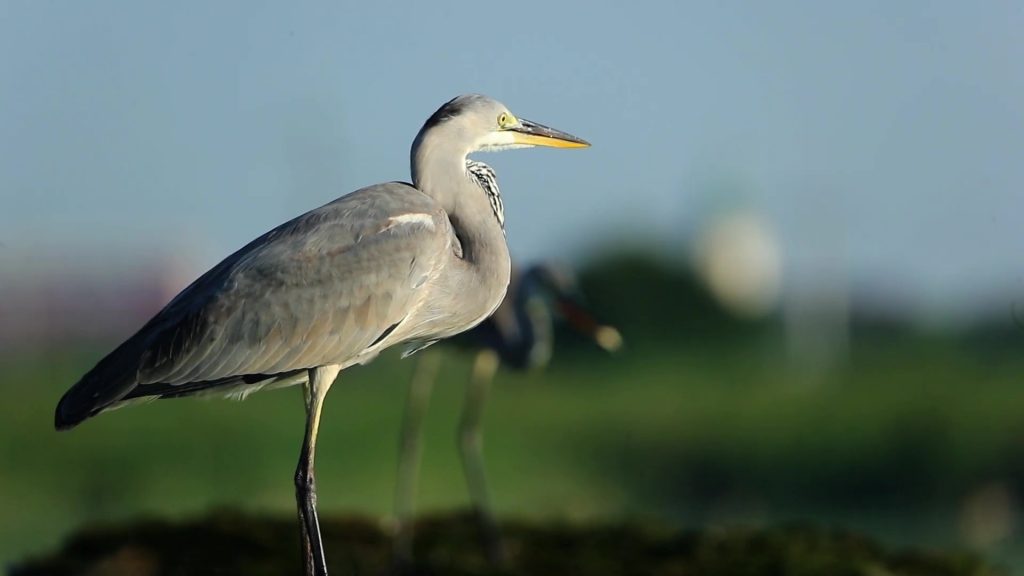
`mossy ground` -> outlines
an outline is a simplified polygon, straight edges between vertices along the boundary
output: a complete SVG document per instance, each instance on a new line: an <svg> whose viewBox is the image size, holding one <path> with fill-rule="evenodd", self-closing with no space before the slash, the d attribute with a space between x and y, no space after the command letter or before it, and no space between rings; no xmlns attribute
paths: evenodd
<svg viewBox="0 0 1024 576"><path fill-rule="evenodd" d="M475 576L491 574L514 575L646 576L667 575L762 576L982 576L1003 574L979 558L967 554L914 550L891 550L864 536L806 525L794 525L765 529L740 528L683 531L634 523L592 524L506 522L501 525L510 560L499 570L488 565L483 556L473 516L465 513L427 517L416 526L416 564L411 571L421 575ZM300 574L297 522L289 517L269 517L222 511L194 519L174 522L153 519L82 528L54 553L27 561L11 570L12 576L165 576L213 574L262 576ZM321 520L331 574L384 575L393 573L390 535L379 523L363 517L334 517Z"/></svg>

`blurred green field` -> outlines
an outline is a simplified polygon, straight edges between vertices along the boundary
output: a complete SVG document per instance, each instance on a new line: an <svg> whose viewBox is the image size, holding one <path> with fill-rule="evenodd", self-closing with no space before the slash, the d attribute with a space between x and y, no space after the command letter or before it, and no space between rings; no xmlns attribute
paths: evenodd
<svg viewBox="0 0 1024 576"><path fill-rule="evenodd" d="M938 339L894 338L855 345L847 366L816 386L784 362L781 351L760 341L670 346L637 340L615 359L572 347L544 373L526 375L499 373L486 416L485 451L495 503L502 516L584 519L651 518L684 526L771 522L800 518L867 531L895 543L957 548L980 542L984 554L1017 565L1024 554L1021 519L1014 516L1012 496L1024 493L1024 398L1020 386L1024 356ZM145 513L180 519L219 505L291 513L294 505L291 478L301 439L303 412L298 388L259 393L242 402L190 399L160 401L105 414L66 434L52 430L52 410L61 393L106 350L2 357L5 401L0 407L0 563L51 547L81 523L133 517ZM413 361L389 356L344 374L328 397L319 445L318 472L321 509L327 512L356 511L387 518L394 488L399 421ZM427 420L418 508L423 512L464 506L468 503L454 442L455 427L470 358L448 352ZM1010 495L1008 528L980 541L977 532L1006 525L998 505L974 511L968 504L993 488Z"/></svg>

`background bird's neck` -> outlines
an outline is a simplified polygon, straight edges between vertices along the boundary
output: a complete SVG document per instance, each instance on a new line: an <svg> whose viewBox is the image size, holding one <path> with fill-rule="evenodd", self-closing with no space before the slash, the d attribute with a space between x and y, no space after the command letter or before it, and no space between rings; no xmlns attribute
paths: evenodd
<svg viewBox="0 0 1024 576"><path fill-rule="evenodd" d="M554 322L551 310L551 294L547 293L544 283L541 278L542 270L537 266L532 266L521 275L515 294L516 301L514 307L516 318L522 337L522 368L528 368L544 366L549 362L553 348L554 332Z"/></svg>

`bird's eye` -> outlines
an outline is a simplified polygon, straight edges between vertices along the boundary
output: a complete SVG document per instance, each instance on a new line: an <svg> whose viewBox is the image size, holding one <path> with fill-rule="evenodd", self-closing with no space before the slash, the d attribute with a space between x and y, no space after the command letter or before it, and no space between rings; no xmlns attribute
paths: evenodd
<svg viewBox="0 0 1024 576"><path fill-rule="evenodd" d="M507 128L514 124L514 119L508 112L503 112L499 115L497 120L499 127L503 128Z"/></svg>

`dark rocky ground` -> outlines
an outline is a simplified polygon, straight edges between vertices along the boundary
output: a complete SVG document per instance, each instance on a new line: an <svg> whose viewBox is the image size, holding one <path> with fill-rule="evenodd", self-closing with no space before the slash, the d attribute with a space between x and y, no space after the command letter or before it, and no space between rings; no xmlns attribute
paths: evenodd
<svg viewBox="0 0 1024 576"><path fill-rule="evenodd" d="M503 569L493 569L484 561L474 520L468 513L428 517L418 523L416 533L417 574L463 576L494 574L539 576L546 575L628 576L633 575L798 576L976 576L1005 574L977 557L959 553L916 550L893 550L857 534L797 525L765 529L728 529L693 532L635 524L589 524L506 522L502 527L510 561ZM297 523L291 517L268 517L221 511L196 519L173 522L155 519L85 528L70 536L62 547L51 554L29 560L10 569L12 576L175 576L212 574L261 576L300 574ZM391 538L378 522L358 517L323 518L322 523L331 574L379 576L392 573Z"/></svg>

